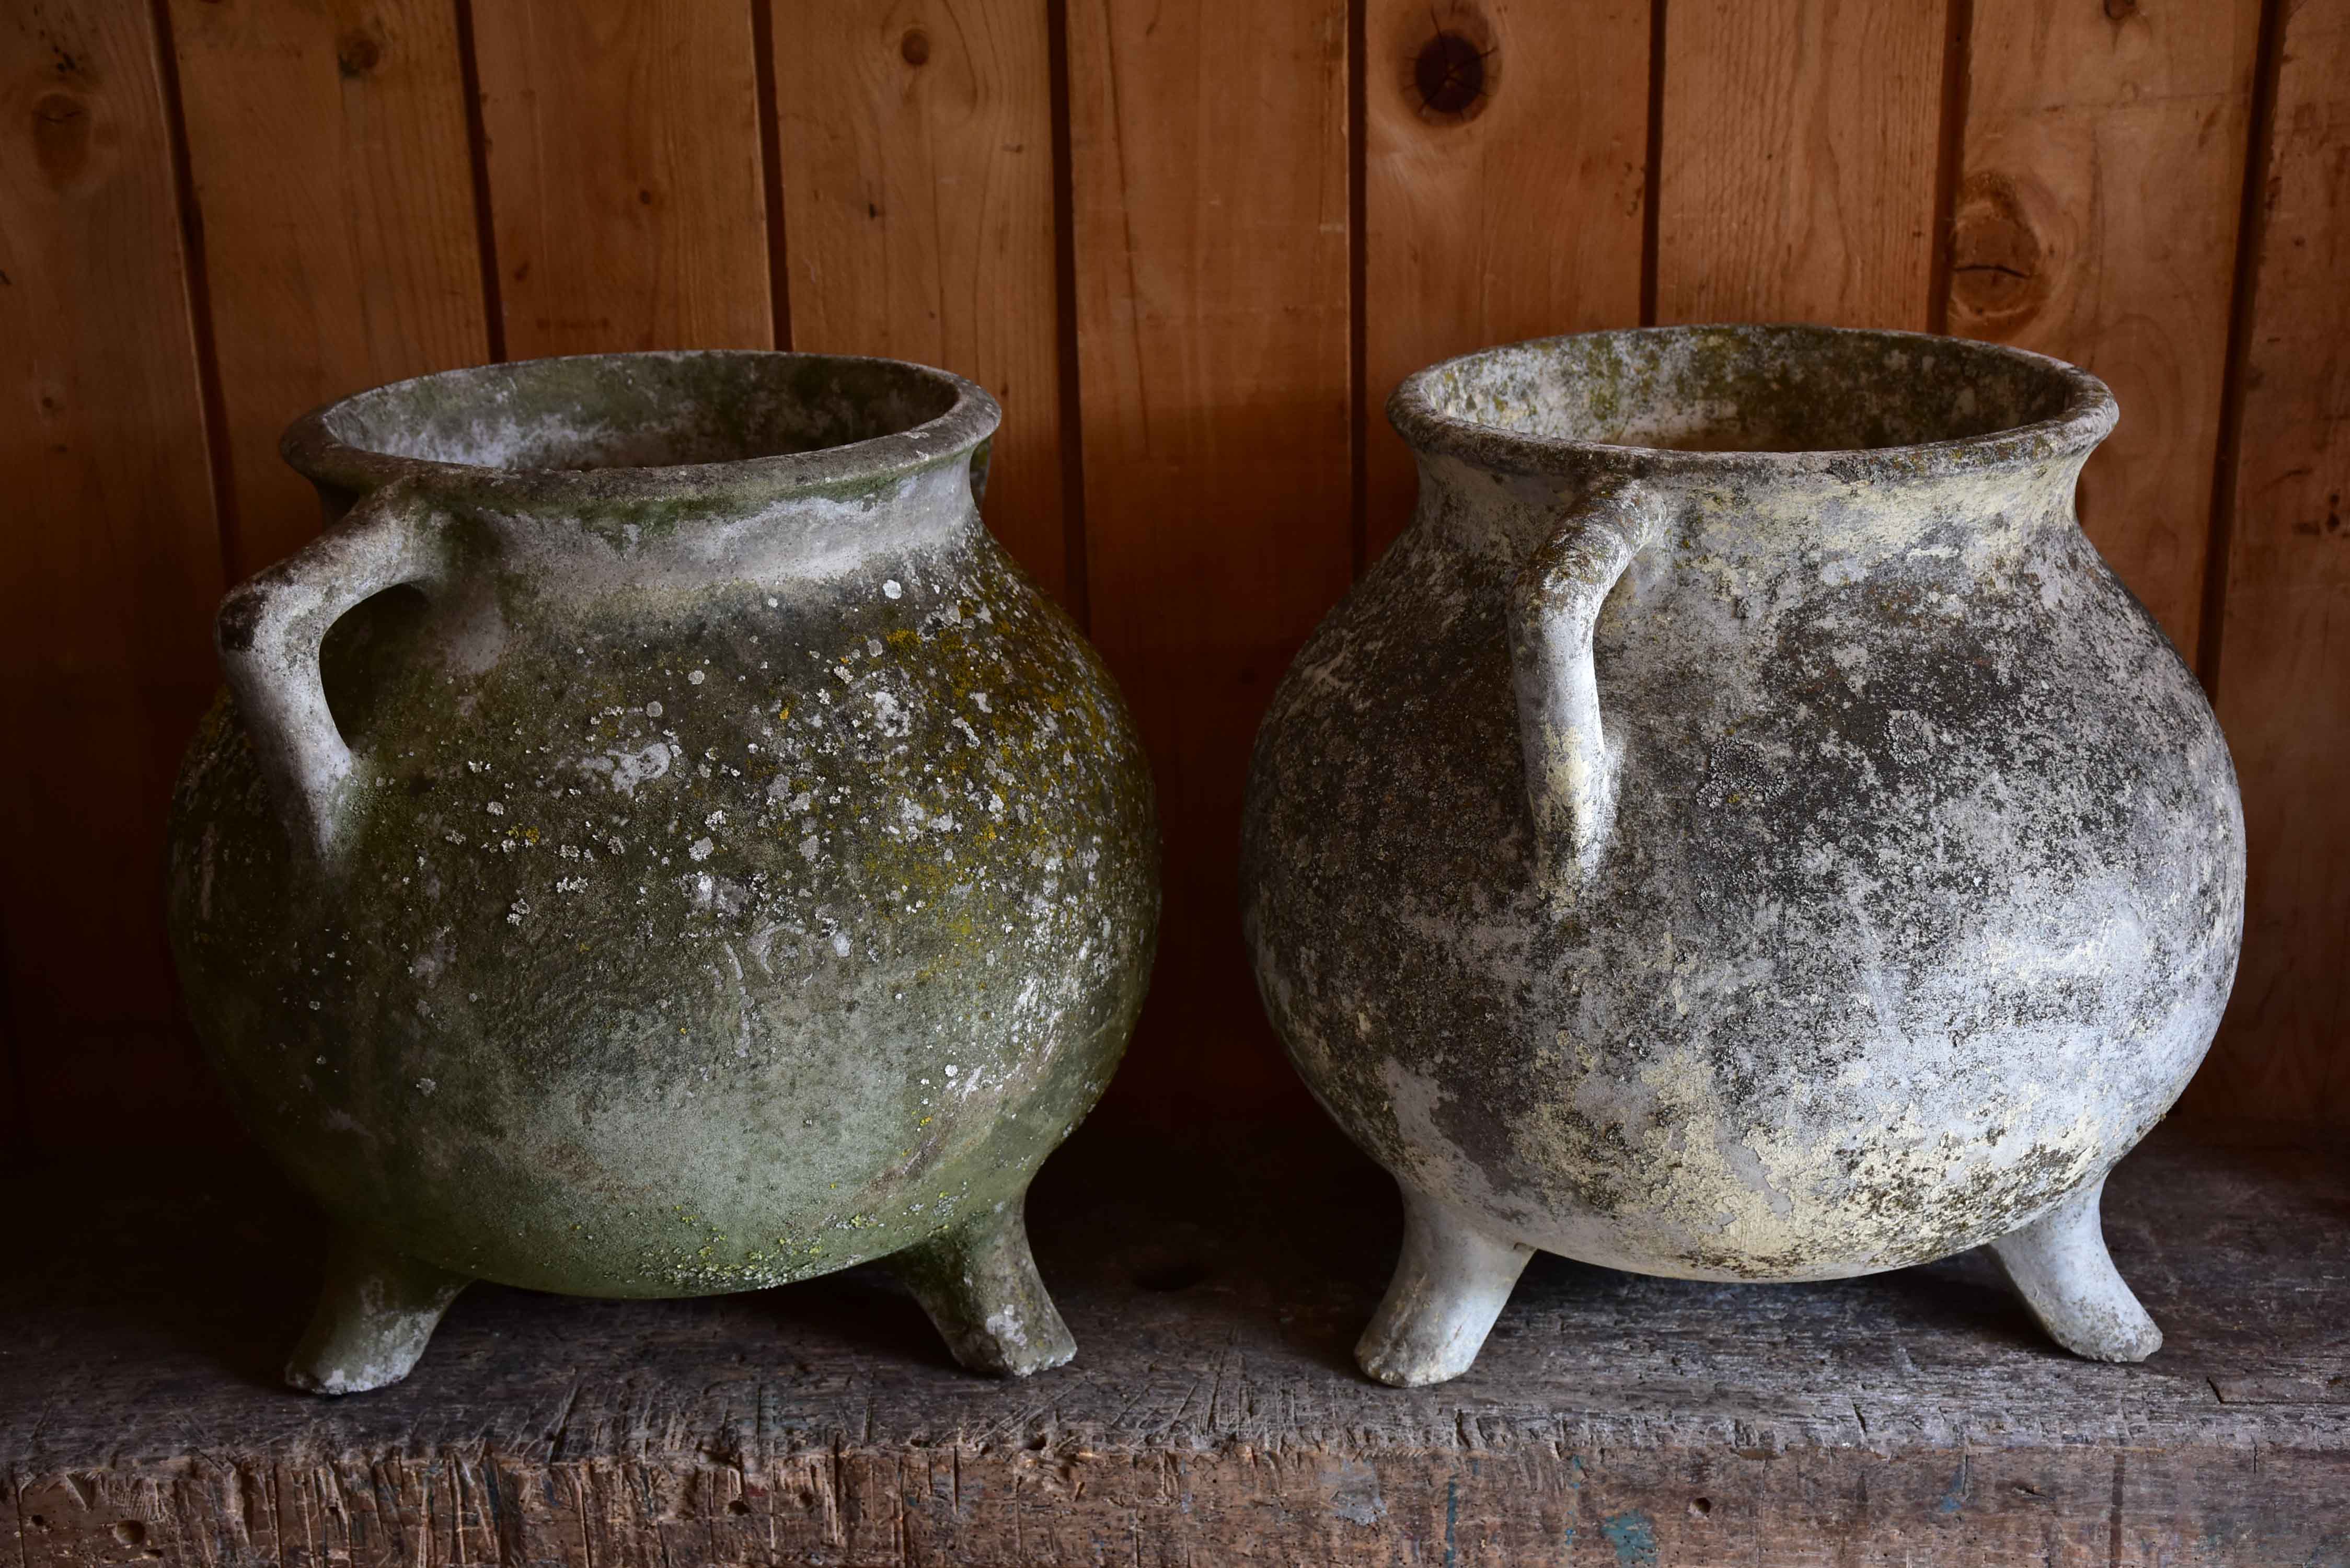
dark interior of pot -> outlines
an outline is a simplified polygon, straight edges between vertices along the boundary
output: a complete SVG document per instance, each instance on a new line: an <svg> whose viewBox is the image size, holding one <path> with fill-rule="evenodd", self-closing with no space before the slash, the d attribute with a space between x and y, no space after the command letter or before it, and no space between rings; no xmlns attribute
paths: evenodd
<svg viewBox="0 0 2350 1568"><path fill-rule="evenodd" d="M764 352L691 351L590 356L518 362L430 375L363 392L327 410L322 423L334 439L365 451L443 462L525 471L571 471L712 463L824 450L908 431L945 414L957 401L957 383L943 375L897 361Z"/></svg>
<svg viewBox="0 0 2350 1568"><path fill-rule="evenodd" d="M1553 439L1693 452L1806 452L1877 449L1978 437L2059 417L2080 393L2080 383L2059 369L1984 345L1904 334L1759 327L1657 328L1599 333L1514 345L1477 354L1436 368L1424 389L1438 415Z"/></svg>

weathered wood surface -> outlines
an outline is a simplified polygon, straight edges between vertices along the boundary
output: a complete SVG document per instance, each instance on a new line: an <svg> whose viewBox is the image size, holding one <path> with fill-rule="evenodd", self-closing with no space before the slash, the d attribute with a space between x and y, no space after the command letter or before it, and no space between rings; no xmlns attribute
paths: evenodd
<svg viewBox="0 0 2350 1568"><path fill-rule="evenodd" d="M2090 1366L2047 1346L1981 1253L1866 1281L1746 1288L1653 1280L1538 1260L1471 1376L1432 1390L1390 1391L1356 1376L1347 1351L1379 1289L1399 1228L1391 1189L1329 1136L1284 1133L1274 1161L1236 1135L1185 1150L1082 1136L1045 1175L1031 1213L1039 1251L1082 1347L1074 1366L1021 1385L991 1384L954 1371L913 1303L869 1270L763 1294L677 1303L595 1303L477 1286L406 1386L332 1404L279 1391L271 1372L301 1317L314 1241L266 1181L100 1188L78 1167L10 1184L10 1212L37 1217L43 1251L0 1288L0 1563L1263 1563L1674 1564L2341 1563L2350 1552L2350 1162L2342 1152L2223 1150L2168 1137L2123 1166L2107 1199L2113 1248L2170 1337L2147 1366Z"/></svg>

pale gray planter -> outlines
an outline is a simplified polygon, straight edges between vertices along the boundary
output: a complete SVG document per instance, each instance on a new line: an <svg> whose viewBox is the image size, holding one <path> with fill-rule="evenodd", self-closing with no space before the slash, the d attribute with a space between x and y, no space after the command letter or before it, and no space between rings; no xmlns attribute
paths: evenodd
<svg viewBox="0 0 2350 1568"><path fill-rule="evenodd" d="M2205 1053L2232 979L2242 919L2243 836L2231 763L2209 705L2165 637L2081 534L2072 505L2079 468L2116 419L2107 389L2081 370L2013 349L1903 334L1737 326L1606 333L1511 346L1432 367L1399 389L1388 415L1419 457L1421 497L1412 527L1322 625L1280 686L1259 737L1244 822L1244 917L1264 1002L1299 1070L1334 1117L1398 1179L1408 1210L1402 1262L1359 1353L1373 1376L1419 1385L1467 1368L1533 1249L1638 1272L1712 1280L1812 1281L1900 1267L1989 1242L2048 1332L2082 1355L2134 1361L2160 1335L2111 1266L2096 1217L2105 1175L2172 1104Z"/></svg>
<svg viewBox="0 0 2350 1568"><path fill-rule="evenodd" d="M170 927L190 1009L242 1116L338 1226L327 1293L288 1377L324 1393L367 1389L403 1376L468 1279L598 1296L670 1296L751 1289L890 1257L967 1366L1016 1375L1065 1361L1075 1349L1031 1262L1021 1210L1030 1177L1100 1094L1129 1034L1149 968L1158 904L1157 838L1146 760L1109 676L1073 626L1003 554L979 521L972 474L1000 413L986 391L947 373L879 359L702 351L546 360L430 376L348 398L295 424L285 452L320 489L332 524L316 543L230 594L217 625L229 690L189 753L171 829Z"/></svg>

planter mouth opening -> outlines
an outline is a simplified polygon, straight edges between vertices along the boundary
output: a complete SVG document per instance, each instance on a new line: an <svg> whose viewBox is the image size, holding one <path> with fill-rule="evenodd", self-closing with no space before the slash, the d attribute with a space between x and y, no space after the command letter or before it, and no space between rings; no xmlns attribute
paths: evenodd
<svg viewBox="0 0 2350 1568"><path fill-rule="evenodd" d="M1412 448L1515 472L1718 475L1825 472L1891 478L1968 473L2085 453L2113 428L2116 411L2110 391L2093 375L2058 360L2007 347L1915 333L1792 325L1721 325L1627 329L1540 339L1479 351L1422 369L1400 384L1388 405L1390 421Z"/></svg>
<svg viewBox="0 0 2350 1568"><path fill-rule="evenodd" d="M998 404L983 388L943 370L892 359L760 350L691 350L617 353L524 360L440 372L374 388L313 410L289 427L281 448L287 462L311 480L357 493L411 477L437 489L471 483L492 491L588 501L697 492L775 493L891 479L968 452L990 436L1001 418Z"/></svg>

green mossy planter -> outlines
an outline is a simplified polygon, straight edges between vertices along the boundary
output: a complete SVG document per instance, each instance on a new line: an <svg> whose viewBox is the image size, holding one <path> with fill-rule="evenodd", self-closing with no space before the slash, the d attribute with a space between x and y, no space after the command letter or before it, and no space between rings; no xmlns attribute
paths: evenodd
<svg viewBox="0 0 2350 1568"><path fill-rule="evenodd" d="M1000 410L984 390L946 373L889 361L768 352L607 355L447 372L369 391L298 421L285 454L320 488L332 525L312 545L229 595L217 630L229 690L191 749L174 801L168 891L173 947L195 1023L243 1117L341 1228L323 1304L288 1377L327 1393L377 1387L407 1373L455 1292L472 1278L590 1296L673 1296L757 1288L890 1257L967 1366L1017 1375L1065 1361L1075 1349L1029 1260L1020 1211L1031 1175L1098 1097L1128 1039L1148 978L1158 905L1157 835L1145 758L1111 679L1078 633L980 525L973 483Z"/></svg>

